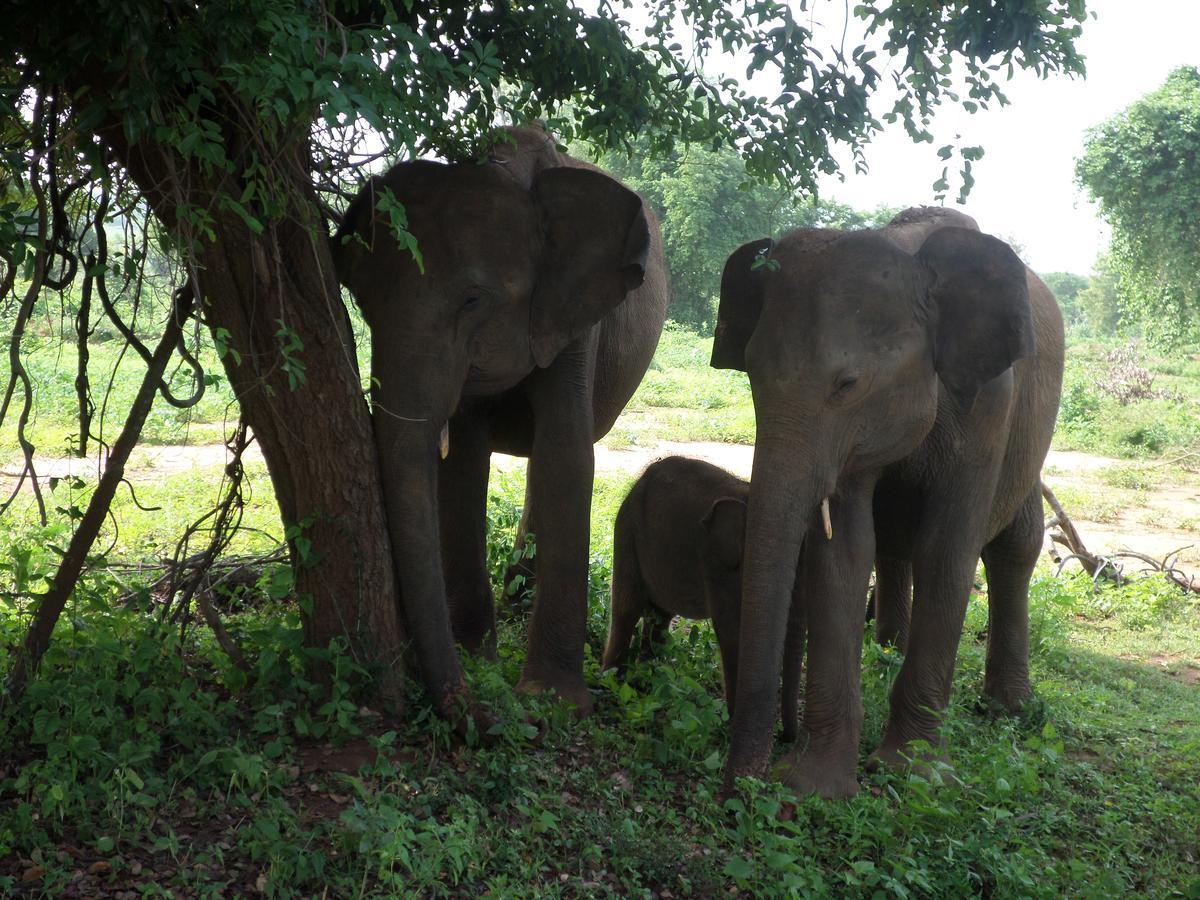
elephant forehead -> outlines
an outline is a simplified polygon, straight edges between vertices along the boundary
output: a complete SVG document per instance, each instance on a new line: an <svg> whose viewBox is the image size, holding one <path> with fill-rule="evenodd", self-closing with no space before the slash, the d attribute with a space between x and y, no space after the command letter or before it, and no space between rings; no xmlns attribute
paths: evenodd
<svg viewBox="0 0 1200 900"><path fill-rule="evenodd" d="M779 276L772 279L767 292L777 306L803 318L809 325L832 329L863 326L873 331L898 328L911 325L918 298L920 272L914 260L884 239L846 241L842 239L814 252L773 254L780 262Z"/></svg>
<svg viewBox="0 0 1200 900"><path fill-rule="evenodd" d="M506 281L519 282L530 268L540 245L540 234L532 204L527 197L509 197L512 202L502 203L482 191L447 196L442 204L422 204L407 208L410 232L416 238L425 273L452 273L468 280L494 280L499 277Z"/></svg>

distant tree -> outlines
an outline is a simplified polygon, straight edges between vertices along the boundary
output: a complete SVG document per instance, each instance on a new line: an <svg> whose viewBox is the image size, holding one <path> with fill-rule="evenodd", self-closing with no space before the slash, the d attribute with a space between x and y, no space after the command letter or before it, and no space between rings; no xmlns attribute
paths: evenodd
<svg viewBox="0 0 1200 900"><path fill-rule="evenodd" d="M661 219L673 297L669 315L675 321L700 330L713 323L722 270L729 253L747 241L801 227L827 227L849 229L879 227L887 223L899 209L883 206L864 212L838 202L816 198L798 199L792 191L748 177L743 159L730 149L711 151L695 147L663 157L652 157L644 140L635 141L633 152L611 152L602 159L603 164L649 200Z"/></svg>
<svg viewBox="0 0 1200 900"><path fill-rule="evenodd" d="M1119 281L1127 317L1139 320L1149 337L1169 341L1197 331L1196 316L1200 308L1200 69L1185 66L1172 72L1163 86L1088 132L1083 156L1077 161L1076 179L1100 205L1101 214L1112 227L1111 263Z"/></svg>
<svg viewBox="0 0 1200 900"><path fill-rule="evenodd" d="M1050 272L1048 273L1039 273L1042 280L1056 297L1063 314L1064 321L1067 327L1077 326L1081 319L1081 313L1077 298L1080 292L1089 285L1089 277L1069 272Z"/></svg>
<svg viewBox="0 0 1200 900"><path fill-rule="evenodd" d="M1079 291L1076 298L1080 325L1087 334L1097 337L1103 337L1115 335L1122 321L1122 307L1117 275L1108 256L1101 256L1096 261L1093 274L1086 286Z"/></svg>

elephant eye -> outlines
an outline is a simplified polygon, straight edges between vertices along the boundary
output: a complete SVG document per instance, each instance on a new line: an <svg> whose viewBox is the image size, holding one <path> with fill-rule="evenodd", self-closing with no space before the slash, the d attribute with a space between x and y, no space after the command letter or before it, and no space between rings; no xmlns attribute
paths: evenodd
<svg viewBox="0 0 1200 900"><path fill-rule="evenodd" d="M464 299L461 308L461 312L469 312L478 308L482 305L483 301L481 297L477 295L471 295Z"/></svg>
<svg viewBox="0 0 1200 900"><path fill-rule="evenodd" d="M859 377L854 374L847 374L840 377L835 385L834 396L839 396L844 395L852 390L859 383Z"/></svg>

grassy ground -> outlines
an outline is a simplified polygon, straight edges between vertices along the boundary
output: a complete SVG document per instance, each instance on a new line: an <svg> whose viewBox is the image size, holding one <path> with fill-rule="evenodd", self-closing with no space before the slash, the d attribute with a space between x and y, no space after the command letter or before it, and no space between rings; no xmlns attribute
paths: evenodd
<svg viewBox="0 0 1200 900"><path fill-rule="evenodd" d="M1200 467L1200 347L1181 348L1168 356L1147 347L1137 347L1140 365L1153 376L1151 390L1164 392L1167 396L1139 400L1124 404L1097 386L1111 379L1111 364L1104 358L1120 344L1077 341L1071 343L1067 356L1062 401L1054 447L1063 450L1082 450L1111 457L1135 459L1180 457L1194 468Z"/></svg>
<svg viewBox="0 0 1200 900"><path fill-rule="evenodd" d="M784 894L807 891L843 896L1035 896L1196 895L1200 880L1200 607L1157 579L1119 592L1040 574L1032 595L1033 674L1038 700L1022 720L991 720L977 714L987 616L984 596L972 597L947 730L951 767L925 778L873 775L853 802L798 801L777 787L749 781L739 799L716 802L727 727L711 628L684 622L656 660L633 668L626 681L595 671L606 626L606 530L626 479L605 479L598 504L587 661L598 713L582 724L551 703L513 696L524 639L521 615L502 626L499 661L471 663L473 685L505 718L491 745L454 740L415 689L403 719L360 705L365 675L343 658L335 695L320 702L299 672L302 658L295 607L256 593L227 609L228 626L256 657L250 683L227 664L202 628L159 627L152 613L112 604L121 587L98 572L77 595L40 680L33 686L0 746L0 890L58 895L70 887L213 897L260 890L271 896L383 896L391 894L538 896ZM865 640L866 753L881 735L887 690L900 659ZM507 476L492 491L497 572L520 498L520 478ZM16 641L23 615L9 604L0 608L0 644ZM50 560L34 561L27 577L36 578Z"/></svg>
<svg viewBox="0 0 1200 900"><path fill-rule="evenodd" d="M366 706L369 675L338 656L334 695L324 697L301 675L306 656L283 568L266 567L255 587L221 603L227 624L254 661L251 679L230 666L203 626L162 625L137 571L97 568L88 575L61 622L42 677L0 732L0 895L130 892L127 896L323 895L674 896L822 894L836 896L1198 896L1200 888L1200 604L1157 578L1116 591L1040 571L1031 597L1035 702L1020 720L991 720L977 713L987 624L986 593L972 596L946 734L952 766L927 778L872 775L851 803L798 800L775 786L748 781L737 800L716 802L728 727L711 627L683 623L655 662L635 666L626 681L597 672L606 627L612 520L632 475L599 477L594 508L587 669L598 713L583 723L550 702L513 695L524 646L523 604L501 628L499 660L470 663L473 687L504 719L490 743L458 740L435 718L415 683L405 716ZM1182 474L1200 427L1200 364L1188 354L1146 362L1180 398L1121 405L1094 388L1105 347L1072 348L1064 422L1055 444L1123 457L1065 503L1116 516L1153 485ZM609 441L618 445L689 439L751 441L754 421L744 375L707 369L707 341L668 328L653 368ZM28 620L28 600L51 570L90 487L68 479L56 485L50 528L39 529L26 506L0 518L0 648L16 645ZM169 477L140 473L137 499L162 510L142 513L124 489L102 543L121 561L153 561L168 553L182 528L216 500L220 468ZM42 449L64 446L71 431L72 372L46 348L33 363L45 412L33 426ZM153 441L214 440L221 434L228 401L219 387L188 417L158 406L149 436ZM864 638L865 756L879 739L898 657ZM489 508L493 573L505 564L524 484L518 474L496 473ZM264 470L251 466L246 530L234 551L255 553L273 545L280 529ZM8 460L12 433L0 434Z"/></svg>
<svg viewBox="0 0 1200 900"><path fill-rule="evenodd" d="M610 446L652 445L660 441L718 441L736 443L753 443L755 434L754 415L748 380L743 372L710 369L711 340L669 322L661 337L657 353L639 388L605 442Z"/></svg>

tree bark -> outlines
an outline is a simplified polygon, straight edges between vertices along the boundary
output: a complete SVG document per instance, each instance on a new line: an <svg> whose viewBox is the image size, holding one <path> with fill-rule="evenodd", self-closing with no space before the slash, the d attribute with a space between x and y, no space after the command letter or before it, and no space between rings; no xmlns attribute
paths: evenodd
<svg viewBox="0 0 1200 900"><path fill-rule="evenodd" d="M186 239L185 205L213 216L212 237L201 237L192 259L207 325L227 332L224 366L244 418L261 445L287 534L307 647L323 649L334 639L343 640L352 658L371 672L379 699L395 710L402 704L404 630L400 618L398 586L387 528L370 415L361 387L350 323L339 290L316 197L302 160L307 150L303 138L275 158L289 204L288 214L268 222L259 234L221 204L219 197L241 194L235 179L207 180L167 149L146 140L127 146L116 128L105 136L159 218ZM315 675L324 680L329 674L318 666ZM287 349L293 335L303 345Z"/></svg>

